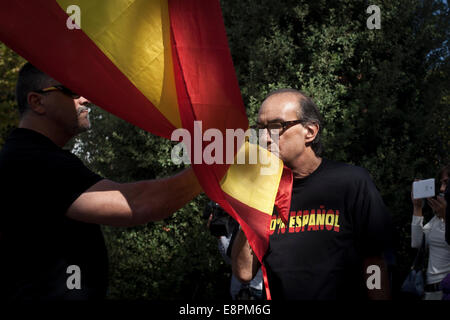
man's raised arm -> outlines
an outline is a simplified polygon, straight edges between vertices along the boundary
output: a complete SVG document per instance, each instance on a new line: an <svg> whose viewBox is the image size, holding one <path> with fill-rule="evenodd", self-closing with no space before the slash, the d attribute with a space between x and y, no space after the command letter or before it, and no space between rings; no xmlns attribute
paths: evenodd
<svg viewBox="0 0 450 320"><path fill-rule="evenodd" d="M185 170L173 176L165 178L128 183L119 183L104 179L95 184L79 196L72 204L69 208L66 214L69 218L80 221L113 226L132 226L145 224L151 221L155 221L165 219L199 194L202 190L191 167Z"/></svg>

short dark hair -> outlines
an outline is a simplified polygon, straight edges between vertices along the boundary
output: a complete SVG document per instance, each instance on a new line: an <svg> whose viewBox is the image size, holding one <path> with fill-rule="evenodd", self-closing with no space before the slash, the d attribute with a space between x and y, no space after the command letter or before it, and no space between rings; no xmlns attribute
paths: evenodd
<svg viewBox="0 0 450 320"><path fill-rule="evenodd" d="M18 110L21 116L26 112L29 106L28 105L27 97L28 93L34 91L42 89L52 84L53 79L49 76L32 65L32 64L28 62L20 69L16 86L16 98L18 106Z"/></svg>
<svg viewBox="0 0 450 320"><path fill-rule="evenodd" d="M265 100L273 95L285 93L293 93L299 95L297 115L298 119L304 120L307 125L313 123L318 124L319 130L314 140L310 143L311 147L314 152L316 156L320 156L323 151L321 140L321 136L323 119L318 108L311 98L303 92L295 89L289 88L285 88L281 89L278 89L269 93L266 97Z"/></svg>

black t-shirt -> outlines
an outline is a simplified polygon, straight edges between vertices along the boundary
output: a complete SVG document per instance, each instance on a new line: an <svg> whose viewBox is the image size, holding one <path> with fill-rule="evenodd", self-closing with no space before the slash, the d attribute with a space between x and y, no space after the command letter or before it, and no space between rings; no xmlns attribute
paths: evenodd
<svg viewBox="0 0 450 320"><path fill-rule="evenodd" d="M367 171L358 167L323 159L319 167L310 175L302 179L294 179L289 219L286 227L275 210L270 227L270 238L269 248L264 260L267 271L270 291L273 299L313 300L358 299L367 297L367 290L365 286L362 262L364 257L380 254L389 245L390 216L380 196Z"/></svg>
<svg viewBox="0 0 450 320"><path fill-rule="evenodd" d="M106 293L107 279L107 253L102 233L99 225L84 223L67 218L66 213L71 204L87 189L103 178L87 169L76 156L54 144L51 140L37 132L19 127L12 132L0 153L0 299L64 299L71 300L104 298Z"/></svg>

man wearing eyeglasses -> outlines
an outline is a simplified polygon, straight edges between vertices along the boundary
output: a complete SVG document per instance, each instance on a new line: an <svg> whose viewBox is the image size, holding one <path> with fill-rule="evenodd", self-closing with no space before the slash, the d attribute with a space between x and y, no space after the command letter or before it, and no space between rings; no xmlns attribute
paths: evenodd
<svg viewBox="0 0 450 320"><path fill-rule="evenodd" d="M261 136L262 144L276 150L286 166L292 170L294 177L289 218L285 225L275 209L269 229L269 247L263 261L267 271L270 294L273 299L308 300L328 300L341 299L352 300L365 298L378 299L385 299L389 297L389 283L382 251L389 249L390 216L379 194L368 173L365 169L323 158L320 137L322 126L321 116L313 101L301 92L291 89L282 89L269 94L262 104L258 116L258 128L263 131ZM232 252L233 272L241 281L246 282L253 278L260 265L242 231L236 237Z"/></svg>
<svg viewBox="0 0 450 320"><path fill-rule="evenodd" d="M0 300L64 299L71 300L100 299L105 297L107 285L107 254L100 225L123 226L134 226L166 218L202 191L191 169L187 169L176 175L168 178L127 183L117 183L101 177L87 169L77 157L62 148L72 137L90 128L87 106L90 102L28 63L20 70L16 89L16 93L20 116L19 127L12 132L0 153L0 202L2 206L0 213Z"/></svg>

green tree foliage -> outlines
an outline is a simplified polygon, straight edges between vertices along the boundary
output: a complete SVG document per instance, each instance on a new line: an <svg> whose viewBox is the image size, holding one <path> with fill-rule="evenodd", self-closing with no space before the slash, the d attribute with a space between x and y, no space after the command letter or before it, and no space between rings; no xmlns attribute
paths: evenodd
<svg viewBox="0 0 450 320"><path fill-rule="evenodd" d="M324 116L323 137L326 157L365 167L371 174L393 216L396 253L399 271L396 282L402 281L415 253L410 248L410 224L412 209L410 197L411 182L415 178L435 177L438 168L449 161L450 52L449 47L450 20L448 7L443 1L423 0L382 0L375 2L348 0L326 1L286 0L222 0L221 4L231 52L250 122L254 123L259 106L267 93L281 87L297 88L312 96ZM214 299L227 297L230 270L218 253L216 239L209 235L200 216L207 198L201 196L167 220L133 228L104 228L110 259L110 297L130 299ZM153 136L95 107L92 112L93 130L80 136L69 145L93 170L110 179L121 182L162 177L182 169L170 162L171 142ZM13 104L13 82L22 60L0 45L2 80L0 103L0 136L16 120L11 116L4 118ZM368 30L366 9L372 3L381 8L381 29Z"/></svg>
<svg viewBox="0 0 450 320"><path fill-rule="evenodd" d="M17 78L18 71L25 61L2 43L0 43L0 76L1 74L0 83L0 146L2 146L10 130L18 125L18 112L16 111L15 94L15 85Z"/></svg>

